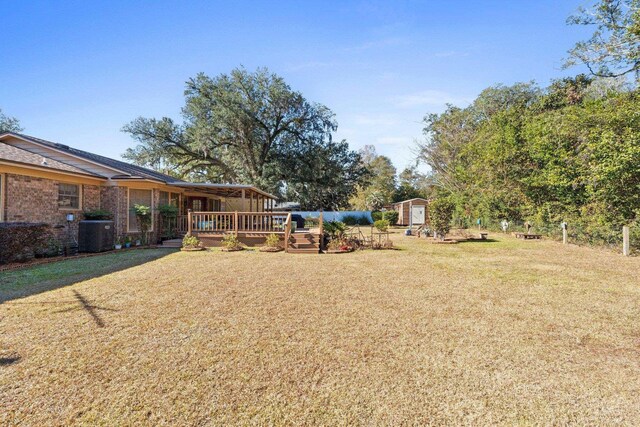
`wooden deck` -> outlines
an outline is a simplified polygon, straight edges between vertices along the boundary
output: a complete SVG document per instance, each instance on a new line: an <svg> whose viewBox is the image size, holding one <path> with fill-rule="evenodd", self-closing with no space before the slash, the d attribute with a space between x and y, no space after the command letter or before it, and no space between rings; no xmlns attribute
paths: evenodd
<svg viewBox="0 0 640 427"><path fill-rule="evenodd" d="M248 246L261 246L268 235L273 234L280 236L285 250L290 253L319 253L322 249L322 213L320 217L320 228L291 233L291 212L195 212L189 211L186 220L186 233L198 237L205 246L219 246L224 236L232 233L243 243Z"/></svg>

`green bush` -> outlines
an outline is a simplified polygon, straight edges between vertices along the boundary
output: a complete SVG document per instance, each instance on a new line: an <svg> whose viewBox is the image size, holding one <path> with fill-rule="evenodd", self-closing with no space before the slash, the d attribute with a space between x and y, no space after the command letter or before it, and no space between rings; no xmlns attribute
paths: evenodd
<svg viewBox="0 0 640 427"><path fill-rule="evenodd" d="M452 219L455 207L454 203L449 198L440 198L430 202L429 209L431 226L440 238L444 239L445 235L449 232Z"/></svg>
<svg viewBox="0 0 640 427"><path fill-rule="evenodd" d="M131 209L134 213L136 217L141 235L142 235L143 244L148 244L148 231L151 227L152 221L152 214L151 207L143 205L135 204Z"/></svg>
<svg viewBox="0 0 640 427"><path fill-rule="evenodd" d="M191 235L186 235L183 239L182 243L182 247L191 249L200 247L201 243L199 239L195 236Z"/></svg>
<svg viewBox="0 0 640 427"><path fill-rule="evenodd" d="M385 211L380 211L372 212L371 215L374 221L386 220L389 221L390 225L395 225L397 222L399 217L399 213L397 211L393 210L389 210Z"/></svg>
<svg viewBox="0 0 640 427"><path fill-rule="evenodd" d="M342 236L346 230L347 226L345 223L338 221L324 221L323 224L323 231L327 234L333 239Z"/></svg>
<svg viewBox="0 0 640 427"><path fill-rule="evenodd" d="M237 237L233 234L230 233L225 235L222 239L221 244L224 248L229 249L237 249L241 248L241 246L240 242Z"/></svg>
<svg viewBox="0 0 640 427"><path fill-rule="evenodd" d="M363 215L359 217L358 218L358 225L371 225L371 222L367 216Z"/></svg>
<svg viewBox="0 0 640 427"><path fill-rule="evenodd" d="M374 226L378 231L382 232L386 232L388 229L389 225L389 221L385 219L381 219L383 220L378 220L374 222Z"/></svg>
<svg viewBox="0 0 640 427"><path fill-rule="evenodd" d="M350 215L344 215L341 220L341 221L347 225L351 226L358 225L370 225L371 223L369 219L368 219L366 215L354 215L348 214Z"/></svg>
<svg viewBox="0 0 640 427"><path fill-rule="evenodd" d="M270 233L265 239L265 246L268 247L272 248L276 248L280 247L280 240L279 236L273 233Z"/></svg>
<svg viewBox="0 0 640 427"><path fill-rule="evenodd" d="M30 260L37 256L47 256L50 248L53 237L49 224L39 223L0 223L0 264L16 261L19 262L25 262ZM54 254L49 255L54 257Z"/></svg>
<svg viewBox="0 0 640 427"><path fill-rule="evenodd" d="M390 225L394 225L397 224L399 217L399 212L398 212L394 210L389 210L391 211L384 211L382 220L383 219L387 220L390 224Z"/></svg>
<svg viewBox="0 0 640 427"><path fill-rule="evenodd" d="M341 219L345 224L350 226L357 225L358 221L358 217L357 217L354 215L343 215Z"/></svg>
<svg viewBox="0 0 640 427"><path fill-rule="evenodd" d="M164 238L170 238L174 237L177 224L175 220L178 216L179 211L177 207L172 205L162 205L158 207L158 211L160 215L161 224L160 225L161 233Z"/></svg>
<svg viewBox="0 0 640 427"><path fill-rule="evenodd" d="M110 220L113 218L113 214L109 211L101 209L96 209L98 210L92 210L86 211L83 213L86 220Z"/></svg>

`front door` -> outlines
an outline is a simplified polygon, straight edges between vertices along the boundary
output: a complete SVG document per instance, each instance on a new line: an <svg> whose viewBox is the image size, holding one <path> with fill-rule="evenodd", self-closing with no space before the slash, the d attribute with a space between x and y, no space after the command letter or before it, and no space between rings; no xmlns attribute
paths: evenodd
<svg viewBox="0 0 640 427"><path fill-rule="evenodd" d="M412 225L420 225L424 224L425 220L425 206L421 206L420 205L416 206L412 206L412 222L411 220Z"/></svg>

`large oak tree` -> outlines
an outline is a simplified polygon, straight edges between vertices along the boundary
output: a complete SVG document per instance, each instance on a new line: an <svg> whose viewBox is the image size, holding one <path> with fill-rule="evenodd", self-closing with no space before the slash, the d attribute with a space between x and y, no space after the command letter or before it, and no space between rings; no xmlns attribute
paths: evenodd
<svg viewBox="0 0 640 427"><path fill-rule="evenodd" d="M127 151L125 157L141 165L148 166L179 177L199 181L230 182L252 184L271 192L300 202L303 207L312 209L323 208L328 209L344 207L364 173L358 154L350 151L346 142L333 142L332 133L338 129L334 113L324 105L308 101L301 93L291 89L282 78L263 68L251 73L239 67L228 74L222 74L213 78L201 73L186 82L185 105L182 110L183 123L177 123L167 117L161 119L137 118L123 128L140 144Z"/></svg>

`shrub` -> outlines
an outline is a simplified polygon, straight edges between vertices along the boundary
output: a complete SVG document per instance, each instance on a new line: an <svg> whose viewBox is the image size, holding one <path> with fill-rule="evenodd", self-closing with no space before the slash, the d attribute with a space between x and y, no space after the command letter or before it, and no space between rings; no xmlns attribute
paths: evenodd
<svg viewBox="0 0 640 427"><path fill-rule="evenodd" d="M389 221L385 219L381 219L383 220L378 220L374 222L374 226L378 231L382 232L386 232L388 229L389 225Z"/></svg>
<svg viewBox="0 0 640 427"><path fill-rule="evenodd" d="M366 215L363 215L358 218L358 225L371 225L371 221L370 220Z"/></svg>
<svg viewBox="0 0 640 427"><path fill-rule="evenodd" d="M272 248L276 248L280 247L280 240L279 236L273 233L268 235L265 239L265 246Z"/></svg>
<svg viewBox="0 0 640 427"><path fill-rule="evenodd" d="M201 243L199 239L195 236L191 235L186 235L183 239L182 244L183 248L185 248L192 249L201 247Z"/></svg>
<svg viewBox="0 0 640 427"><path fill-rule="evenodd" d="M384 211L383 215L382 219L388 220L387 221L391 224L389 225L393 225L397 224L399 217L399 212L398 212L394 210Z"/></svg>
<svg viewBox="0 0 640 427"><path fill-rule="evenodd" d="M150 207L143 205L135 204L131 209L134 213L136 217L142 237L142 243L147 245L148 241L148 230L150 229L152 221L152 212Z"/></svg>
<svg viewBox="0 0 640 427"><path fill-rule="evenodd" d="M161 224L162 236L166 238L170 238L175 235L174 230L175 226L178 224L174 221L178 216L179 211L177 207L172 205L162 205L158 207L158 211L160 215L161 220Z"/></svg>
<svg viewBox="0 0 640 427"><path fill-rule="evenodd" d="M342 218L342 222L350 226L357 225L358 223L358 218L357 216L348 214L350 215L344 215Z"/></svg>
<svg viewBox="0 0 640 427"><path fill-rule="evenodd" d="M350 215L344 215L341 220L341 221L347 225L351 226L358 225L369 225L372 223L371 222L366 215L354 215L348 214Z"/></svg>
<svg viewBox="0 0 640 427"><path fill-rule="evenodd" d="M346 230L347 227L345 223L338 221L324 221L323 224L323 229L325 233L329 235L333 239L342 236Z"/></svg>
<svg viewBox="0 0 640 427"><path fill-rule="evenodd" d="M222 239L221 244L224 248L233 250L242 248L241 247L241 245L235 234L226 234Z"/></svg>
<svg viewBox="0 0 640 427"><path fill-rule="evenodd" d="M40 223L0 223L0 263L6 263L15 261L20 262L25 262L33 259L36 255L41 256L50 254L50 242L54 239L48 224Z"/></svg>
<svg viewBox="0 0 640 427"><path fill-rule="evenodd" d="M373 219L375 223L375 221L382 220L383 218L383 212L377 211L371 213L372 219Z"/></svg>
<svg viewBox="0 0 640 427"><path fill-rule="evenodd" d="M449 232L455 206L451 200L447 198L440 198L430 202L429 209L431 226L438 236L442 239L444 239L445 235Z"/></svg>
<svg viewBox="0 0 640 427"><path fill-rule="evenodd" d="M110 220L113 218L113 214L110 211L99 209L96 210L84 211L84 218L87 220Z"/></svg>

